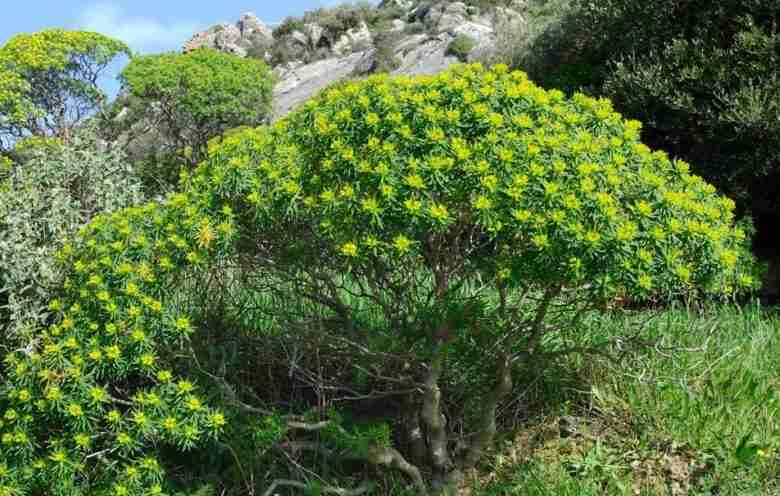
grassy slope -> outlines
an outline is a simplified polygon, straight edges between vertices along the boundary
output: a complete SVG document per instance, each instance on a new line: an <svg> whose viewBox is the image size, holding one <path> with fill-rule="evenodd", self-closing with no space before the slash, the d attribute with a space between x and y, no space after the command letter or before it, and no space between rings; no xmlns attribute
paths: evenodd
<svg viewBox="0 0 780 496"><path fill-rule="evenodd" d="M546 393L551 403L561 405L505 441L505 448L475 481L475 495L681 495L780 495L780 317L754 306L744 310L725 307L699 314L682 310L669 310L657 316L647 327L647 336L657 338L659 346L630 355L617 364L605 360L571 359L567 364L590 390L572 394L571 389L553 385ZM590 324L591 335L617 334L627 320L615 317ZM573 396L583 400L571 402Z"/></svg>

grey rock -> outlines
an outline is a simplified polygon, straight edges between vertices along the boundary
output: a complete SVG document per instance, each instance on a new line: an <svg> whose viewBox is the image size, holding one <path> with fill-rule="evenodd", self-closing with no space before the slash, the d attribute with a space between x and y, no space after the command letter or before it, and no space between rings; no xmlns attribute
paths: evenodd
<svg viewBox="0 0 780 496"><path fill-rule="evenodd" d="M382 9L389 8L399 8L404 10L408 10L412 8L415 3L411 0L383 0L379 3L378 8Z"/></svg>
<svg viewBox="0 0 780 496"><path fill-rule="evenodd" d="M320 43L323 37L324 32L324 28L318 24L314 23L308 23L304 25L304 33L307 37L309 42L312 47L317 47Z"/></svg>
<svg viewBox="0 0 780 496"><path fill-rule="evenodd" d="M457 58L446 54L447 48L453 37L447 34L443 34L436 37L429 37L421 34L425 40L415 46L406 46L399 55L401 63L399 67L394 72L394 74L408 74L412 75L421 74L434 74L444 70L450 66L460 61Z"/></svg>
<svg viewBox="0 0 780 496"><path fill-rule="evenodd" d="M404 30L407 25L407 23L400 19L394 19L392 22L392 28L389 30L392 32L399 32Z"/></svg>
<svg viewBox="0 0 780 496"><path fill-rule="evenodd" d="M262 37L269 41L273 38L272 30L252 13L245 13L238 20L237 25L243 38L253 38Z"/></svg>
<svg viewBox="0 0 780 496"><path fill-rule="evenodd" d="M298 43L303 46L308 46L309 37L301 31L296 30L289 34L289 38L293 41Z"/></svg>
<svg viewBox="0 0 780 496"><path fill-rule="evenodd" d="M246 49L241 45L241 33L237 25L223 24L221 29L217 31L214 37L214 48L241 56L246 56Z"/></svg>
<svg viewBox="0 0 780 496"><path fill-rule="evenodd" d="M343 57L335 57L314 62L309 64L288 66L282 69L274 69L279 79L274 90L273 107L273 118L276 119L284 115L332 83L351 76L360 64L365 62L365 58L371 55L367 52L356 52Z"/></svg>
<svg viewBox="0 0 780 496"><path fill-rule="evenodd" d="M332 50L335 55L345 55L357 49L365 48L366 49L372 45L373 37L368 27L364 22L359 27L350 29L333 44Z"/></svg>
<svg viewBox="0 0 780 496"><path fill-rule="evenodd" d="M404 58L412 50L431 38L429 35L423 33L419 34L412 35L403 39L395 46L395 51L397 57Z"/></svg>
<svg viewBox="0 0 780 496"><path fill-rule="evenodd" d="M431 9L426 17L425 23L433 26L435 32L439 33L444 32L450 32L460 25L466 22L469 17L467 6L461 2L448 3L440 4Z"/></svg>
<svg viewBox="0 0 780 496"><path fill-rule="evenodd" d="M452 34L456 36L461 35L467 36L477 42L469 54L468 58L469 62L478 59L482 54L490 51L496 44L496 38L494 28L475 22L466 22L453 29Z"/></svg>
<svg viewBox="0 0 780 496"><path fill-rule="evenodd" d="M248 49L255 47L270 46L273 40L270 28L263 23L254 14L246 13L235 24L221 23L205 31L195 34L183 47L184 52L206 47L220 50L240 56L246 56Z"/></svg>
<svg viewBox="0 0 780 496"><path fill-rule="evenodd" d="M473 22L465 22L453 28L452 33L455 35L463 35L468 36L476 41L478 46L493 42L494 36L494 31L492 27Z"/></svg>
<svg viewBox="0 0 780 496"><path fill-rule="evenodd" d="M354 76L361 76L369 74L375 71L377 65L375 57L376 53L376 49L372 49L365 51L363 56L357 63L354 68L353 73Z"/></svg>

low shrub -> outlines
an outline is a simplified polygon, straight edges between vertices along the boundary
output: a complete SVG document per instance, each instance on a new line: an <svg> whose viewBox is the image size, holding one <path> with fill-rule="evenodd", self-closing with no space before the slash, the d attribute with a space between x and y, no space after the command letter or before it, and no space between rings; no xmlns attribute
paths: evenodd
<svg viewBox="0 0 780 496"><path fill-rule="evenodd" d="M459 34L448 45L445 54L453 56L464 62L468 60L469 55L476 45L476 41L471 37L464 34Z"/></svg>

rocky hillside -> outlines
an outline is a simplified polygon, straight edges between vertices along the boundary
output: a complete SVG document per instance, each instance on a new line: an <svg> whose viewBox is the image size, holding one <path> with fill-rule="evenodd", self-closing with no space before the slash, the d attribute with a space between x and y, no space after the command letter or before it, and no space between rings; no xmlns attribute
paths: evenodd
<svg viewBox="0 0 780 496"><path fill-rule="evenodd" d="M456 1L384 0L376 8L365 5L349 5L309 12L299 18L288 18L273 29L251 13L243 14L235 24L221 23L193 36L183 47L184 51L205 47L215 48L241 56L262 58L271 64L279 79L275 90L274 118L283 115L334 81L384 71L401 74L436 73L461 60L472 60L489 52L495 44L498 30L525 23L524 11L526 4L525 0L482 1L487 7Z"/></svg>

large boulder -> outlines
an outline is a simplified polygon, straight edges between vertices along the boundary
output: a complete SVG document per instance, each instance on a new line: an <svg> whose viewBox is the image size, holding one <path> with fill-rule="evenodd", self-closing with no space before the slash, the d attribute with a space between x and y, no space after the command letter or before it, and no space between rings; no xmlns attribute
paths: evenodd
<svg viewBox="0 0 780 496"><path fill-rule="evenodd" d="M304 102L324 88L336 81L349 77L354 74L359 65L365 62L365 58L370 56L369 51L351 53L343 57L335 57L317 61L309 64L295 63L280 67L273 70L279 78L274 90L273 107L273 118L276 119L285 115L294 108Z"/></svg>
<svg viewBox="0 0 780 496"><path fill-rule="evenodd" d="M424 22L431 27L436 33L451 32L459 26L468 21L469 15L467 6L462 2L446 2L436 5L426 12Z"/></svg>
<svg viewBox="0 0 780 496"><path fill-rule="evenodd" d="M452 34L457 35L464 35L474 39L478 46L488 44L493 42L495 37L494 29L490 26L474 22L465 22L452 29Z"/></svg>
<svg viewBox="0 0 780 496"><path fill-rule="evenodd" d="M443 71L451 65L460 62L456 57L447 55L447 48L453 39L451 35L444 33L437 36L418 35L403 43L397 48L396 55L400 61L399 67L393 72L397 74L433 74Z"/></svg>
<svg viewBox="0 0 780 496"><path fill-rule="evenodd" d="M241 44L241 32L237 26L226 23L221 23L205 31L194 35L184 46L183 51L186 52L200 48L212 48L242 56L246 56L246 50Z"/></svg>
<svg viewBox="0 0 780 496"><path fill-rule="evenodd" d="M309 38L304 32L297 30L293 30L289 35L290 40L296 42L302 46L307 47L309 46Z"/></svg>
<svg viewBox="0 0 780 496"><path fill-rule="evenodd" d="M373 41L373 36L364 21L356 28L350 29L339 38L333 45L332 50L334 54L341 56L348 54L357 50L360 51L370 48Z"/></svg>
<svg viewBox="0 0 780 496"><path fill-rule="evenodd" d="M268 41L273 40L273 33L271 28L264 23L252 13L245 13L238 20L237 25L244 39L263 38Z"/></svg>
<svg viewBox="0 0 780 496"><path fill-rule="evenodd" d="M312 47L318 47L323 39L325 31L323 27L316 23L306 23L303 28L303 32L308 39L308 41Z"/></svg>
<svg viewBox="0 0 780 496"><path fill-rule="evenodd" d="M243 14L236 24L221 23L195 35L184 45L183 51L187 52L202 47L217 49L228 53L232 53L242 57L247 55L249 49L270 46L273 41L273 37L271 29L261 21L252 13Z"/></svg>

